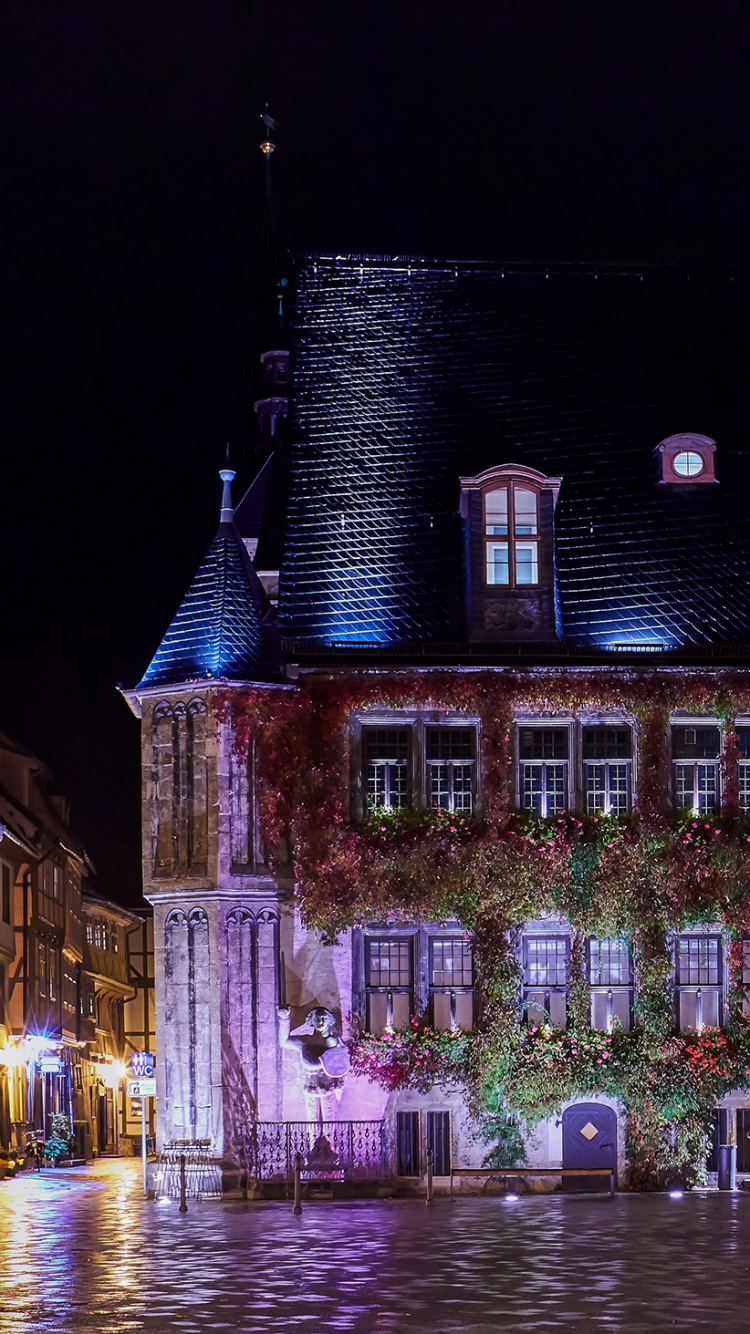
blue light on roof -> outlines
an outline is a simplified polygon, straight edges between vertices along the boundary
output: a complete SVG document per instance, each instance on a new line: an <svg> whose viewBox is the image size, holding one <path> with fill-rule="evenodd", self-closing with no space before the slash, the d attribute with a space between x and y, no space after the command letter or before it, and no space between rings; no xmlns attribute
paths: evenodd
<svg viewBox="0 0 750 1334"><path fill-rule="evenodd" d="M202 679L252 680L264 678L262 622L264 607L261 585L233 524L222 523L192 583L141 682L144 686Z"/></svg>
<svg viewBox="0 0 750 1334"><path fill-rule="evenodd" d="M680 648L681 644L677 638L660 630L649 631L644 629L632 632L622 631L600 636L593 635L592 639L598 648L613 652L657 653Z"/></svg>

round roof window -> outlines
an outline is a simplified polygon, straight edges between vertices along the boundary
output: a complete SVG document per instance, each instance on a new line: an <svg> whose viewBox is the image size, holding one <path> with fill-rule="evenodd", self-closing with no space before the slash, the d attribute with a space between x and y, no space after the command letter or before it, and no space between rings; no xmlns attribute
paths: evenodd
<svg viewBox="0 0 750 1334"><path fill-rule="evenodd" d="M673 461L674 472L683 477L693 477L698 475L704 470L704 461L703 456L699 453L691 451L683 451L676 454Z"/></svg>

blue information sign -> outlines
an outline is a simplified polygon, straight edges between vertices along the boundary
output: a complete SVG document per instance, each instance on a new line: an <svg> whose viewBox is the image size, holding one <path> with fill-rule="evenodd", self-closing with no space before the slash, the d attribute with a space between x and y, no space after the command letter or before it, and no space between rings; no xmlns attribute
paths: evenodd
<svg viewBox="0 0 750 1334"><path fill-rule="evenodd" d="M149 1052L135 1052L131 1059L131 1071L133 1078L151 1078L154 1076L155 1058L153 1054Z"/></svg>

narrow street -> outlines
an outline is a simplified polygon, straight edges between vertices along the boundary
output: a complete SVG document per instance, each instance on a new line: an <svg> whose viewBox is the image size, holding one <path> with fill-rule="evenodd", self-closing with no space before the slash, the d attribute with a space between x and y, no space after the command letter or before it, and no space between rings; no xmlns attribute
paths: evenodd
<svg viewBox="0 0 750 1334"><path fill-rule="evenodd" d="M47 1170L40 1176L24 1175L0 1186L0 1331L16 1334L65 1334L226 1330L252 1334L286 1334L291 1331L399 1334L426 1330L486 1334L494 1330L643 1331L714 1329L723 1333L747 1330L750 1301L750 1196L723 1194L597 1197L438 1200L431 1209L412 1201L306 1204L300 1218L293 1217L290 1204L190 1203L188 1214L180 1216L176 1204L143 1201L137 1161L105 1161L86 1171Z"/></svg>

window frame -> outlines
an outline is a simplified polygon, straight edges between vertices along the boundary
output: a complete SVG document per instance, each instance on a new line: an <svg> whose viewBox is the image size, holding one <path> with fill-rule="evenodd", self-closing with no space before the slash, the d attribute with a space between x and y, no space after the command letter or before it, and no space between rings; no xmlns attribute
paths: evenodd
<svg viewBox="0 0 750 1334"><path fill-rule="evenodd" d="M472 1031L476 1023L476 976L473 946L472 940L464 933L429 934L427 941L427 981L429 1016L433 1028L438 1028L435 1013L435 996L450 996L450 1031ZM454 945L459 944L463 953L468 949L471 979L469 983L461 982L457 984L435 983L434 978L436 972L435 961L436 947L442 947L447 944ZM471 1001L471 1024L469 1028L462 1029L457 1020L457 995L469 996Z"/></svg>
<svg viewBox="0 0 750 1334"><path fill-rule="evenodd" d="M412 771L415 740L413 719L382 723L369 721L362 724L361 731L363 794L363 805L365 816L379 809L395 811L409 808L413 803L413 778ZM406 734L406 755L404 759L385 756L378 758L376 754L371 755L369 749L370 739L375 733L402 732ZM384 795L385 799L381 804L370 800L370 766L382 766ZM404 775L404 799L394 806L391 799L394 789L392 769Z"/></svg>
<svg viewBox="0 0 750 1334"><path fill-rule="evenodd" d="M365 1027L368 1032L375 1032L372 1023L371 997L384 995L386 999L386 1012L385 1027L394 1026L394 1014L393 995L406 995L408 999L408 1023L415 1013L415 987L416 961L415 938L413 933L407 934L372 931L365 934L364 941L364 981ZM384 945L407 945L407 958L409 978L409 983L371 983L371 958L373 945Z"/></svg>
<svg viewBox="0 0 750 1334"><path fill-rule="evenodd" d="M516 771L517 775L517 803L519 810L528 812L540 818L549 818L566 813L574 807L574 793L571 789L573 770L571 755L573 739L573 727L570 721L532 720L532 721L517 719L515 736L517 757ZM523 757L522 752L522 731L565 731L567 754L565 758L545 757L539 759ZM561 766L563 783L563 805L550 811L547 799L550 793L547 769L552 766ZM527 769L538 769L540 776L541 807L539 811L525 801Z"/></svg>
<svg viewBox="0 0 750 1334"><path fill-rule="evenodd" d="M554 995L563 995L565 999L565 1013L567 1026L568 999L570 992L571 941L569 933L561 931L547 933L533 930L528 932L524 931L522 938L522 971L523 1007L527 1022L529 1023L530 993L542 993L543 1001L541 1006L532 1001L552 1020L550 997ZM563 943L564 973L565 983L531 982L530 945L542 943L546 945Z"/></svg>
<svg viewBox="0 0 750 1334"><path fill-rule="evenodd" d="M675 812L683 812L703 818L713 818L720 815L723 795L721 766L722 754L722 735L720 726L717 721L702 719L695 721L679 719L670 721L670 742L673 804ZM676 757L676 732L710 731L718 733L717 756ZM706 804L702 809L700 797L707 794L708 788L701 794L701 769L705 769L713 779L713 789L714 801L710 807ZM680 782L683 774L689 774L692 769L692 779L688 791L692 793L693 805L688 805L678 799L686 793L680 793Z"/></svg>
<svg viewBox="0 0 750 1334"><path fill-rule="evenodd" d="M633 804L634 731L630 721L623 719L603 722L581 721L579 727L579 739L581 763L581 785L580 792L582 809L589 815L623 816L631 813ZM628 732L629 756L590 757L585 754L587 734L594 732L613 732L617 731ZM590 793L589 782L590 772L596 765L604 769L603 791L605 800L602 806L593 806L589 799ZM625 766L625 810L613 809L612 796L615 791L612 772L616 766Z"/></svg>
<svg viewBox="0 0 750 1334"><path fill-rule="evenodd" d="M625 937L609 937L589 936L586 940L586 974L591 997L591 1021L594 1028L594 996L599 995L606 995L607 1005L606 1032L611 1033L615 1024L614 995L626 995L628 1000L628 1030L632 1027L633 1017L635 979L633 953L630 940ZM600 962L602 955L601 945L609 945L614 941L622 941L626 948L628 980L624 982L596 981L594 977L593 946L597 945L597 952ZM601 962L598 971L601 972Z"/></svg>
<svg viewBox="0 0 750 1334"><path fill-rule="evenodd" d="M482 519L484 554L484 581L486 587L506 589L512 588L531 589L540 587L541 543L541 486L524 477L505 476L502 480L485 488L482 493ZM507 508L506 533L490 533L489 528L502 526L491 523L487 506L488 498L504 491L507 497ZM536 506L533 533L526 533L518 530L531 525L519 524L516 509L516 492L528 492L534 496ZM490 562L490 550L493 546L507 549L508 582L503 583L490 578L490 570L494 568L494 562ZM518 547L533 547L533 557L530 564L536 574L533 580L521 582L518 577Z"/></svg>
<svg viewBox="0 0 750 1334"><path fill-rule="evenodd" d="M705 458L702 452L696 448L685 447L675 454L672 460L672 466L675 473L681 478L689 480L700 475L705 471L706 465ZM687 463L685 468L678 466L678 462L684 459ZM697 460L698 466L692 467L691 460Z"/></svg>
<svg viewBox="0 0 750 1334"><path fill-rule="evenodd" d="M724 1018L725 980L726 972L724 954L724 943L720 932L710 932L703 934L681 932L674 935L672 943L673 967L673 986L678 1031L693 1031L700 1033L706 1025L702 1015L702 1000L704 993L709 992L716 996L718 1025L723 1028ZM716 945L716 981L680 981L681 971L680 947L682 942L699 947L701 944ZM696 1022L694 1031L682 1024L681 999L682 994L693 994L696 998ZM699 958L697 967L701 969Z"/></svg>
<svg viewBox="0 0 750 1334"><path fill-rule="evenodd" d="M423 741L425 800L426 808L432 810L446 810L459 816L470 818L475 814L477 801L478 741L476 724L468 723L437 722L425 724L423 731ZM472 756L463 758L431 758L429 754L431 734L456 732L463 731L470 733ZM447 769L447 788L448 804L433 802L433 771L442 766ZM468 795L470 803L468 807L462 806L456 807L456 796L466 796L466 791L456 793L457 770L470 767Z"/></svg>

